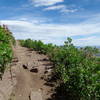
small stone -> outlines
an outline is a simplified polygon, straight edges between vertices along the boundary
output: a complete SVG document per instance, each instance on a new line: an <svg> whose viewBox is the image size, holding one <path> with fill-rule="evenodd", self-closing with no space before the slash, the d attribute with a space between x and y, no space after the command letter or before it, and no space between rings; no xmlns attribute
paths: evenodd
<svg viewBox="0 0 100 100"><path fill-rule="evenodd" d="M24 70L25 69L28 69L27 65L23 65Z"/></svg>
<svg viewBox="0 0 100 100"><path fill-rule="evenodd" d="M32 72L38 73L38 69L37 68L33 68L29 71Z"/></svg>

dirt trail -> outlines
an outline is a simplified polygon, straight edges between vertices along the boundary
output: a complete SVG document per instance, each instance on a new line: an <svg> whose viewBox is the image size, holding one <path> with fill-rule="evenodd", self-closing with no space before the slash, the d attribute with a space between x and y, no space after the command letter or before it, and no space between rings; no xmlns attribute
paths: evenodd
<svg viewBox="0 0 100 100"><path fill-rule="evenodd" d="M52 88L52 87L45 85L46 81L41 78L46 77L45 71L49 72L47 74L47 75L51 73L51 68L52 66L48 60L48 59L45 55L39 54L37 52L29 50L28 48L21 47L17 41L17 43L15 49L14 48L15 55L18 60L18 62L16 62L16 66L15 71L17 83L15 86L15 87L12 93L11 100L47 100L48 97L49 99L51 92L50 92ZM49 70L46 70L47 69Z"/></svg>

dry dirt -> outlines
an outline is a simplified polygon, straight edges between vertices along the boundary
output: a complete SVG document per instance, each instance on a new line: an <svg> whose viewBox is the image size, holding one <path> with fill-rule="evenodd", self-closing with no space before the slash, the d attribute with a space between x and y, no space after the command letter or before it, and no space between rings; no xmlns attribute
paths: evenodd
<svg viewBox="0 0 100 100"><path fill-rule="evenodd" d="M5 78L4 76L3 81L0 81L0 100L47 100L47 98L49 98L52 93L52 91L50 91L54 88L52 86L46 85L46 80L43 79L46 78L47 78L50 73L51 75L51 70L52 65L50 61L49 62L48 57L42 54L40 54L34 51L27 49L29 48L21 47L18 42L17 43L15 49L14 47L14 51L15 59L13 60L12 67L12 79L9 71L5 72ZM8 72L8 76L7 74ZM10 99L9 97L10 95Z"/></svg>

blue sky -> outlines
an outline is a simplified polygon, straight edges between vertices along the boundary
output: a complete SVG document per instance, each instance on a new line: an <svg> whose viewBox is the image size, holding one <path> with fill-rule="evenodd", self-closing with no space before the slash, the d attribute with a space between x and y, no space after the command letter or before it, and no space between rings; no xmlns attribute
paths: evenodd
<svg viewBox="0 0 100 100"><path fill-rule="evenodd" d="M43 42L47 43L52 43L60 45L65 41L67 37L72 37L73 41L74 44L80 46L92 45L96 45L96 46L100 45L100 0L0 0L0 10L1 14L0 19L0 24L4 24L8 25L8 26L13 33L17 40L18 39L25 39L29 38L39 40L45 41Z"/></svg>

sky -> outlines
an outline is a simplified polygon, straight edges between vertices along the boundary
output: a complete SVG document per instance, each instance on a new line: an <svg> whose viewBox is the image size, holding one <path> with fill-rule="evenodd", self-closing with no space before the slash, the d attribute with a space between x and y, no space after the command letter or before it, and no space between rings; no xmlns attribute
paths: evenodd
<svg viewBox="0 0 100 100"><path fill-rule="evenodd" d="M61 45L66 41L67 37L71 37L73 39L73 43L77 46L100 46L100 0L0 0L0 24L4 24L8 25L9 28L17 40L18 39L25 39L30 38L36 40L41 40L46 43L51 43L59 45Z"/></svg>

